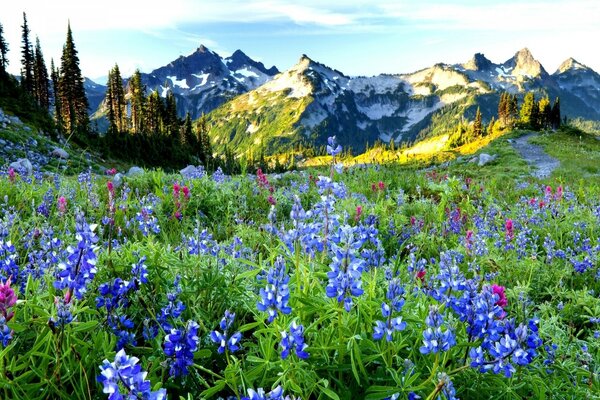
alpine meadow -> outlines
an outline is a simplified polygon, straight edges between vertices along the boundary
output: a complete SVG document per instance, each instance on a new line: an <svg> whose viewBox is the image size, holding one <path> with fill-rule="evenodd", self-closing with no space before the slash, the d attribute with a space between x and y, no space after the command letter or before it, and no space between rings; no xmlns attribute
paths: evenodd
<svg viewBox="0 0 600 400"><path fill-rule="evenodd" d="M600 399L600 74L600 57L590 44L599 34L600 4L586 1L404 0L310 1L173 0L169 3L107 0L100 5L78 1L7 0L0 11L0 399L219 400L309 400Z"/></svg>

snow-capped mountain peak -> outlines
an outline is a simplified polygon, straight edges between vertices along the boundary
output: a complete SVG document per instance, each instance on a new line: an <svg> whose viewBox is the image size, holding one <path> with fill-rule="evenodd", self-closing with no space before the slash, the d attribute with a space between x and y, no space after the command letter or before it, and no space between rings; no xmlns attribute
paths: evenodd
<svg viewBox="0 0 600 400"><path fill-rule="evenodd" d="M565 72L569 70L589 70L589 67L576 61L574 58L570 57L562 63L561 64L556 72L556 74L564 73Z"/></svg>

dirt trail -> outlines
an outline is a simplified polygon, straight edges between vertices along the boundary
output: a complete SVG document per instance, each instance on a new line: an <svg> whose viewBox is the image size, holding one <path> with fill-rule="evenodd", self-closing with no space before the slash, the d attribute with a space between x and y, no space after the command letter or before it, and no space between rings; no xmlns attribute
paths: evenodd
<svg viewBox="0 0 600 400"><path fill-rule="evenodd" d="M539 178L547 178L560 164L559 160L552 157L545 152L541 146L529 143L529 139L537 135L536 133L529 133L512 141L512 145L519 153L529 165L534 167L536 169L532 173L533 176Z"/></svg>

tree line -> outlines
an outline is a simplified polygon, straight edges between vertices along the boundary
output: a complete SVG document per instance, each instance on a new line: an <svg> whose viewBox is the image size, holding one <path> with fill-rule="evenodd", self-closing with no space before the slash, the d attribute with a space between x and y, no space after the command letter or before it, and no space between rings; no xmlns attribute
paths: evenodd
<svg viewBox="0 0 600 400"><path fill-rule="evenodd" d="M481 109L477 107L474 120L459 123L455 131L451 136L450 147L457 147L489 135L498 133L503 130L517 128L538 131L546 129L558 129L561 124L560 100L557 96L552 105L547 95L537 101L533 92L527 92L520 107L517 95L503 92L500 96L496 115L491 117L487 125L483 124Z"/></svg>

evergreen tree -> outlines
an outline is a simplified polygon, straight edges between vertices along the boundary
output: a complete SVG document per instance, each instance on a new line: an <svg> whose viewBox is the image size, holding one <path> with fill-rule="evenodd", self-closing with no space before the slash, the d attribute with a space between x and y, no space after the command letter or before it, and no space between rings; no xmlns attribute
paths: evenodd
<svg viewBox="0 0 600 400"><path fill-rule="evenodd" d="M546 129L550 127L551 115L551 107L549 98L546 96L540 100L538 105L539 111L539 125L542 129Z"/></svg>
<svg viewBox="0 0 600 400"><path fill-rule="evenodd" d="M506 126L507 125L508 117L508 93L504 92L500 95L500 99L498 107L498 118L501 123Z"/></svg>
<svg viewBox="0 0 600 400"><path fill-rule="evenodd" d="M83 79L79 65L79 60L73 39L69 22L68 26L66 42L64 46L61 61L61 67L59 79L59 94L61 106L61 116L63 120L64 128L70 135L78 131L87 131L89 123L88 110L88 103L83 84Z"/></svg>
<svg viewBox="0 0 600 400"><path fill-rule="evenodd" d="M550 115L550 124L553 129L558 129L560 126L561 122L560 101L560 100L557 96L552 107Z"/></svg>
<svg viewBox="0 0 600 400"><path fill-rule="evenodd" d="M212 150L210 141L208 133L209 131L207 116L203 114L197 123L197 143L198 149L197 153L203 164L208 170L210 165L211 166L213 162L212 157Z"/></svg>
<svg viewBox="0 0 600 400"><path fill-rule="evenodd" d="M494 132L494 128L495 122L494 116L492 116L490 121L485 132L485 136L490 135Z"/></svg>
<svg viewBox="0 0 600 400"><path fill-rule="evenodd" d="M128 90L130 98L130 115L131 121L130 128L132 133L138 133L143 131L143 111L145 100L145 90L142 84L140 71L136 69L129 82L129 88Z"/></svg>
<svg viewBox="0 0 600 400"><path fill-rule="evenodd" d="M511 129L512 128L518 119L519 116L518 99L516 94L512 95L513 96L508 95L507 102L507 111L508 125Z"/></svg>
<svg viewBox="0 0 600 400"><path fill-rule="evenodd" d="M164 107L162 99L156 91L152 91L147 98L146 102L146 106L144 112L144 125L146 129L145 132L150 136L157 136L161 132L162 128L162 122L164 111Z"/></svg>
<svg viewBox="0 0 600 400"><path fill-rule="evenodd" d="M107 118L109 122L109 128L108 126L107 136L112 143L112 137L118 130L115 117L114 102L114 97L112 84L113 78L113 69L111 69L108 74L107 85L107 90L105 96L104 102L107 112Z"/></svg>
<svg viewBox="0 0 600 400"><path fill-rule="evenodd" d="M3 36L3 27L1 23L0 24L0 75L3 75L6 71L7 65L8 67L9 62L7 58L7 54L9 49L8 44L5 40Z"/></svg>
<svg viewBox="0 0 600 400"><path fill-rule="evenodd" d="M107 82L107 94L109 89L111 95L110 100L110 104L107 105L112 113L113 123L113 129L117 132L124 132L126 129L126 109L125 94L119 68L116 63L115 65L109 72L109 78Z"/></svg>
<svg viewBox="0 0 600 400"><path fill-rule="evenodd" d="M32 46L29 37L30 29L29 29L25 12L23 12L22 38L22 45L21 50L22 57L21 61L22 65L21 72L21 86L26 92L33 96L34 94L34 79L33 75L34 61L34 56Z"/></svg>
<svg viewBox="0 0 600 400"><path fill-rule="evenodd" d="M41 48L39 38L36 37L36 44L34 58L34 68L33 72L34 80L34 97L41 108L45 110L49 110L50 101L49 80L48 73Z"/></svg>
<svg viewBox="0 0 600 400"><path fill-rule="evenodd" d="M166 97L165 114L164 121L166 134L169 136L175 136L179 131L180 122L177 114L177 109L175 97L171 91L169 91Z"/></svg>
<svg viewBox="0 0 600 400"><path fill-rule="evenodd" d="M475 120L473 126L473 134L474 138L479 138L483 136L483 132L482 117L480 110L478 106L476 113Z"/></svg>
<svg viewBox="0 0 600 400"><path fill-rule="evenodd" d="M51 77L52 93L54 109L54 116L56 124L59 130L62 130L63 125L62 121L61 112L61 106L59 92L59 71L55 67L53 59L51 59Z"/></svg>
<svg viewBox="0 0 600 400"><path fill-rule="evenodd" d="M195 136L193 132L192 121L191 116L189 112L187 112L184 121L180 130L180 144L187 146L189 150L194 151L197 149Z"/></svg>
<svg viewBox="0 0 600 400"><path fill-rule="evenodd" d="M528 92L524 97L520 112L520 122L534 130L537 123L538 113L538 107L536 103L534 95L532 92Z"/></svg>

